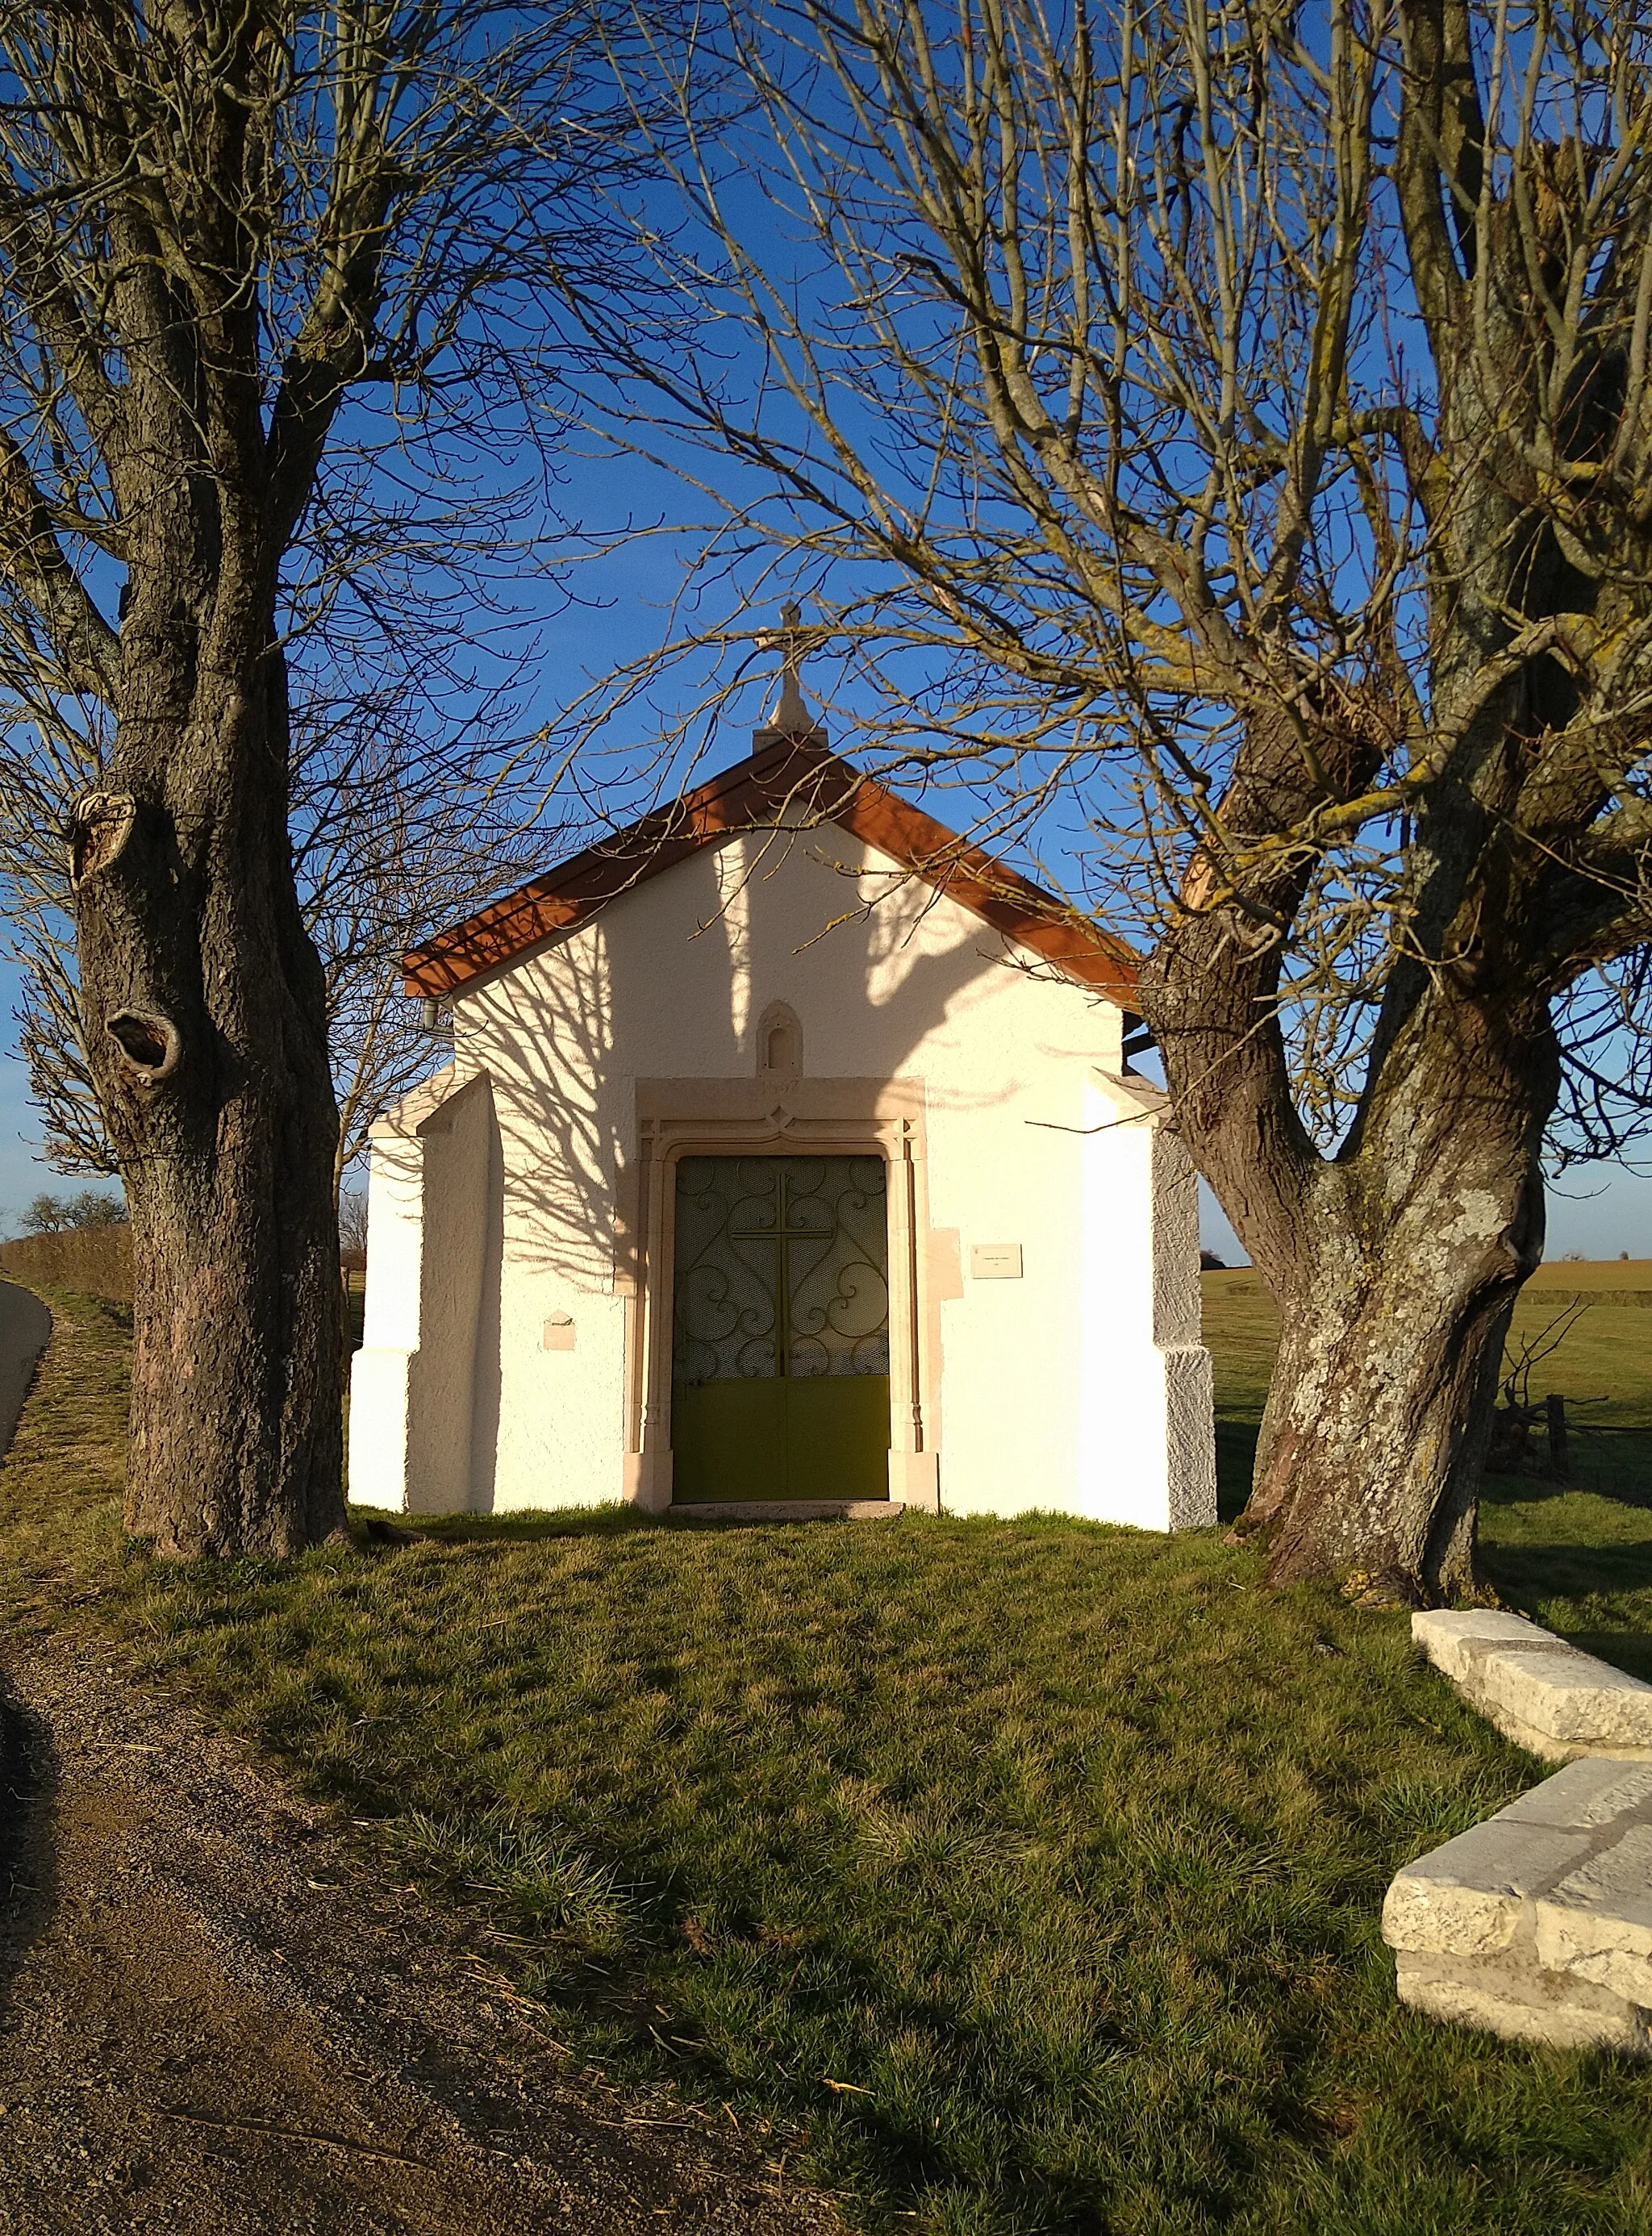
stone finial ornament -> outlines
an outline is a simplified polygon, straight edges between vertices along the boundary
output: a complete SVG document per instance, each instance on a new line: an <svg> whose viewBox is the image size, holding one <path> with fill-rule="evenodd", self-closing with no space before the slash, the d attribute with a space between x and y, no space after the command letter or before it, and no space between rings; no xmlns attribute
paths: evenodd
<svg viewBox="0 0 1652 2236"><path fill-rule="evenodd" d="M794 601L782 606L784 656L781 690L768 727L788 737L809 736L816 724L800 690L800 677L801 654L799 640L802 608Z"/></svg>

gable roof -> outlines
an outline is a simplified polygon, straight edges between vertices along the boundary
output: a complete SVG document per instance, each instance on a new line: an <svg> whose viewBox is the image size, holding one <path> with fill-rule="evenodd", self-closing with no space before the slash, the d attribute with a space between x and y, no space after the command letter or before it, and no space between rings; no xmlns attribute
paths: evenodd
<svg viewBox="0 0 1652 2236"><path fill-rule="evenodd" d="M441 998L594 917L607 903L733 833L767 827L780 814L803 826L827 822L843 828L1070 978L1132 1008L1138 958L1128 944L846 763L818 741L760 731L751 756L626 829L602 841L408 952L403 958L406 993Z"/></svg>

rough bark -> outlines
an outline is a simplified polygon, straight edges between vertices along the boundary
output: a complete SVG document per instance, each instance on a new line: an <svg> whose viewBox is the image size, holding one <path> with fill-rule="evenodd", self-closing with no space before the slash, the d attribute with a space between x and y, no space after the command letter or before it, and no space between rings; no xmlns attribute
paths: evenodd
<svg viewBox="0 0 1652 2236"><path fill-rule="evenodd" d="M150 243L139 223L123 310L129 331L163 339L134 353L115 486L131 524L113 747L102 788L70 811L72 863L86 1045L132 1211L135 1266L135 1353L126 1520L167 1554L292 1553L342 1527L341 1316L332 1174L338 1122L328 1065L322 973L299 911L287 834L287 685L276 626L278 569L287 531L277 459L264 434L255 319L242 293L202 286L191 316L140 258ZM229 181L258 159L215 84L218 147L206 150L208 175ZM213 247L226 273L244 266L250 245L234 228Z"/></svg>
<svg viewBox="0 0 1652 2236"><path fill-rule="evenodd" d="M1460 1596L1473 1588L1475 1507L1504 1332L1517 1289L1542 1257L1543 1196L1538 1155L1558 1072L1550 1048L1472 1015L1438 1020L1402 1061L1381 1119L1347 1161L1327 1162L1310 1174L1286 1252L1264 1248L1281 1314L1281 1344L1259 1444L1254 1489L1242 1528L1263 1540L1276 1579L1354 1570L1396 1596L1429 1601Z"/></svg>
<svg viewBox="0 0 1652 2236"><path fill-rule="evenodd" d="M1544 1210L1539 1152L1558 1083L1558 1059L1546 1027L1454 999L1423 1009L1406 1043L1390 1055L1378 1111L1340 1158L1322 1160L1277 1124L1280 1108L1222 1096L1221 1065L1195 1076L1190 1033L1176 1029L1190 976L1161 950L1150 1003L1189 1149L1216 1188L1280 1309L1280 1343L1259 1442L1252 1496L1238 1527L1266 1549L1275 1581L1353 1571L1385 1595L1423 1603L1459 1596L1473 1588L1475 1505L1505 1329L1518 1288L1542 1258Z"/></svg>
<svg viewBox="0 0 1652 2236"><path fill-rule="evenodd" d="M181 676L175 654L147 678L137 662L110 772L131 789L79 804L75 822L82 996L101 1092L130 1204L135 1249L135 1338L127 1526L168 1554L293 1553L342 1528L341 1314L332 1177L337 1122L328 1067L320 966L298 916L285 830L285 675L278 654L247 648L238 668ZM95 839L112 827L123 834L113 852Z"/></svg>
<svg viewBox="0 0 1652 2236"><path fill-rule="evenodd" d="M256 10L86 24L72 12L52 22L94 147L86 168L124 179L102 207L107 335L75 358L77 402L97 444L127 575L117 635L58 562L42 505L25 543L16 532L30 484L19 453L6 559L15 582L47 581L61 613L33 595L61 648L70 623L84 680L113 712L114 740L97 789L69 805L83 1042L131 1208L135 1267L135 1338L127 1526L168 1555L292 1554L342 1527L341 1316L332 1174L338 1121L328 1065L322 970L299 918L287 833L287 686L277 624L279 571L346 378L361 356L360 319L347 286L293 351L268 426L257 273L267 253L267 195L282 52L274 19ZM27 295L36 328L49 339L67 296L49 273ZM5 241L26 292L26 214L7 203Z"/></svg>
<svg viewBox="0 0 1652 2236"><path fill-rule="evenodd" d="M1190 1154L1213 1186L1280 1311L1281 1340L1259 1444L1252 1496L1238 1526L1266 1549L1274 1580L1352 1572L1383 1595L1430 1602L1473 1589L1476 1499L1503 1341L1515 1296L1542 1256L1544 1204L1539 1155L1559 1086L1559 1060L1533 950L1542 935L1543 854L1505 823L1459 805L1447 835L1419 834L1432 888L1416 909L1417 937L1432 950L1397 964L1387 990L1358 1120L1335 1156L1321 1155L1300 1120L1277 1008L1284 933L1303 903L1311 858L1304 848L1260 849L1241 903L1208 905L1216 868L1208 853L1196 854L1178 912L1143 973L1142 994ZM1306 755L1299 722L1253 723L1221 815L1234 849L1300 825L1317 799L1350 796L1366 782L1382 751L1380 708L1346 703L1321 711ZM1513 898L1501 915L1484 907L1488 885Z"/></svg>

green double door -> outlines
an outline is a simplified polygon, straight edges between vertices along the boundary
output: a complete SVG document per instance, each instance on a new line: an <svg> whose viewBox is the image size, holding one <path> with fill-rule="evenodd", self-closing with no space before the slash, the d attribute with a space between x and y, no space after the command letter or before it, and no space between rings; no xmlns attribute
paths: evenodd
<svg viewBox="0 0 1652 2236"><path fill-rule="evenodd" d="M834 1498L885 1499L890 1437L887 1207L885 1163L878 1157L685 1157L676 1174L673 1349L673 1500L678 1503Z"/></svg>

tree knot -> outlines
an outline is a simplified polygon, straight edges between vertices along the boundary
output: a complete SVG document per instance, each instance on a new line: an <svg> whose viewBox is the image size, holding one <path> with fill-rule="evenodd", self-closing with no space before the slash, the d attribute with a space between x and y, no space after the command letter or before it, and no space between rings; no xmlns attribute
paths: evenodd
<svg viewBox="0 0 1652 2236"><path fill-rule="evenodd" d="M115 1043L124 1062L141 1086L153 1085L168 1077L176 1068L181 1051L181 1037L172 1020L155 1014L122 1008L106 1019L106 1029Z"/></svg>
<svg viewBox="0 0 1652 2236"><path fill-rule="evenodd" d="M93 790L80 796L71 806L68 818L71 885L77 890L94 874L110 866L124 851L136 821L137 802L129 793Z"/></svg>

